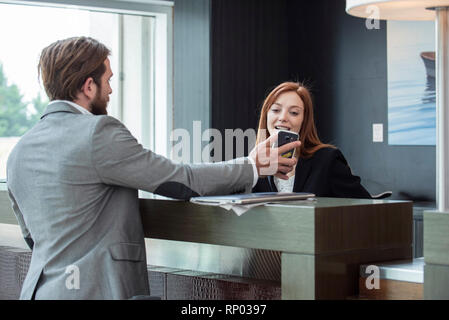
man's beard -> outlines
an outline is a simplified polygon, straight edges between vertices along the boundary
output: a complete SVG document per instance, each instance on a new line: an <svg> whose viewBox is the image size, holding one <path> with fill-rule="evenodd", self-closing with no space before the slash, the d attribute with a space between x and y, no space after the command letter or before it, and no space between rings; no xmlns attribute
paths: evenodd
<svg viewBox="0 0 449 320"><path fill-rule="evenodd" d="M108 102L107 100L102 98L101 95L101 88L99 88L95 97L90 106L91 112L92 114L97 115L107 115L107 106Z"/></svg>

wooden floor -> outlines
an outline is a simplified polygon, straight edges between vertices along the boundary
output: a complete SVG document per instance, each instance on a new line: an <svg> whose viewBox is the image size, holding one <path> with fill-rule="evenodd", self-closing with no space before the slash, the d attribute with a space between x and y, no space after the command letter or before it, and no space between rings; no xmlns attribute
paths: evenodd
<svg viewBox="0 0 449 320"><path fill-rule="evenodd" d="M424 295L423 285L424 281L424 258L421 257L410 260L388 261L374 265L360 265L359 290L359 294L358 298L362 299L385 300L422 300ZM378 267L378 278L374 278L374 267Z"/></svg>
<svg viewBox="0 0 449 320"><path fill-rule="evenodd" d="M386 300L423 300L423 283L407 282L403 281L391 280L379 279L379 289L372 288L374 289L368 290L366 284L366 278L360 277L359 282L359 299Z"/></svg>

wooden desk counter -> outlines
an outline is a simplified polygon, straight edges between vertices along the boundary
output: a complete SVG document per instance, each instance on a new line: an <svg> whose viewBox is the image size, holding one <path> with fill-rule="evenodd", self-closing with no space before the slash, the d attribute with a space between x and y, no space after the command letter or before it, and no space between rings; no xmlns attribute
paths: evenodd
<svg viewBox="0 0 449 320"><path fill-rule="evenodd" d="M160 239L192 242L258 249L274 250L282 252L281 282L283 299L343 299L358 294L359 265L369 263L401 259L412 259L412 202L325 198L319 198L314 202L293 202L256 207L239 217L232 212L218 207L204 206L178 201L141 199L141 212L146 237Z"/></svg>

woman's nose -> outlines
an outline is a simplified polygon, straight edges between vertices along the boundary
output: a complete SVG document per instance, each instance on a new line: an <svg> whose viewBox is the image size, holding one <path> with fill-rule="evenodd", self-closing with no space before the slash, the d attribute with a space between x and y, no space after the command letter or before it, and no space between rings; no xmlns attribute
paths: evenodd
<svg viewBox="0 0 449 320"><path fill-rule="evenodd" d="M285 111L281 111L281 113L279 115L279 120L286 121L287 119L287 112Z"/></svg>

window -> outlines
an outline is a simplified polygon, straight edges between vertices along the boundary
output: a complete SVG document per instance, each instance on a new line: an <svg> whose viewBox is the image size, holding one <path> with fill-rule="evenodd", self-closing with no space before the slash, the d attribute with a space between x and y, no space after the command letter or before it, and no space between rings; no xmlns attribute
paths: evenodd
<svg viewBox="0 0 449 320"><path fill-rule="evenodd" d="M171 21L171 14L166 14L166 8L158 11L156 6L146 6L153 8L155 12L143 11L133 12L108 8L100 11L99 8L79 8L5 4L0 4L0 40L2 44L0 48L0 181L6 179L6 164L9 153L22 135L38 121L48 102L43 86L38 82L37 66L41 50L54 41L73 36L90 36L104 43L112 52L110 59L114 74L111 85L113 90L108 109L108 114L122 121L143 146L165 156L168 154L168 133L171 129L171 80L168 76L171 69L169 63L171 55L170 46L171 38L168 25Z"/></svg>

